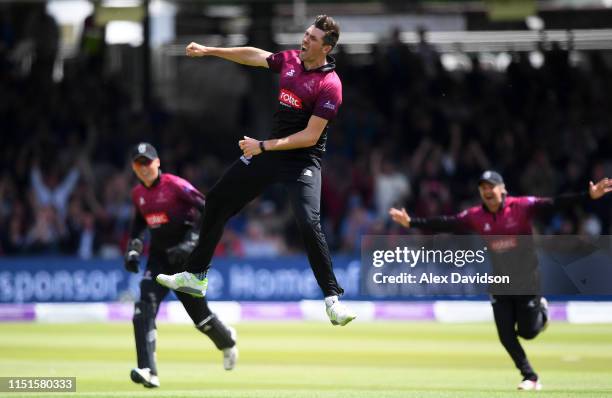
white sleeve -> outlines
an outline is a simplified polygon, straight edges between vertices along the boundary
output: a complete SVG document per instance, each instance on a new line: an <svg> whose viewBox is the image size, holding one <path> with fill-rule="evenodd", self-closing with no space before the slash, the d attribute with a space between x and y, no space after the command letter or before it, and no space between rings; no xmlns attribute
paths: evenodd
<svg viewBox="0 0 612 398"><path fill-rule="evenodd" d="M54 196L55 204L59 211L63 213L66 207L67 202L79 179L80 175L78 169L72 168L69 173L59 186L55 189Z"/></svg>
<svg viewBox="0 0 612 398"><path fill-rule="evenodd" d="M32 187L36 196L37 202L42 205L48 204L51 200L51 193L47 186L46 187L42 179L41 170L37 167L33 167L30 174Z"/></svg>

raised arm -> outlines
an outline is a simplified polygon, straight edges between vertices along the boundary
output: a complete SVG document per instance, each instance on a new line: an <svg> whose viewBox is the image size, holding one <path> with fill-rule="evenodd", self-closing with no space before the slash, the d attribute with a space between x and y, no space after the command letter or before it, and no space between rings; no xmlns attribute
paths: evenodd
<svg viewBox="0 0 612 398"><path fill-rule="evenodd" d="M225 48L204 46L194 42L191 42L186 48L186 55L190 57L194 57L213 56L221 58L237 63L250 66L263 67L268 68L267 58L273 53L254 47L235 47Z"/></svg>
<svg viewBox="0 0 612 398"><path fill-rule="evenodd" d="M599 199L608 193L612 191L612 179L605 178L595 183L589 181L589 190L585 192L565 194L553 197L541 198L530 198L531 202L531 211L533 215L539 216L548 215L552 212L562 210L577 204L582 204L588 200L595 200Z"/></svg>
<svg viewBox="0 0 612 398"><path fill-rule="evenodd" d="M31 184L36 196L37 201L40 204L48 203L51 199L52 194L49 188L44 184L42 174L40 169L38 165L34 164L31 169L30 174Z"/></svg>
<svg viewBox="0 0 612 398"><path fill-rule="evenodd" d="M606 177L595 184L591 180L589 183L589 195L591 199L596 200L602 197L608 193L612 191L612 180Z"/></svg>

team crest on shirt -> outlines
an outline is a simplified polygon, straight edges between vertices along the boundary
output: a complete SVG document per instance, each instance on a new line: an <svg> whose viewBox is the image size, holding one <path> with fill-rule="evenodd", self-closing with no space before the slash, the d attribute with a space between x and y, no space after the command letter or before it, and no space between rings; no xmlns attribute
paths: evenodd
<svg viewBox="0 0 612 398"><path fill-rule="evenodd" d="M285 89L280 89L279 99L280 103L285 106L296 109L302 109L302 100L295 94L289 90Z"/></svg>
<svg viewBox="0 0 612 398"><path fill-rule="evenodd" d="M336 106L328 100L328 101L323 104L323 107L331 110L335 110Z"/></svg>
<svg viewBox="0 0 612 398"><path fill-rule="evenodd" d="M295 73L295 71L296 70L292 69L290 70L287 72L286 72L285 76L289 77L293 77Z"/></svg>
<svg viewBox="0 0 612 398"><path fill-rule="evenodd" d="M484 231L490 231L491 229L491 227L489 223L485 223L484 227Z"/></svg>
<svg viewBox="0 0 612 398"><path fill-rule="evenodd" d="M145 201L143 197L141 196L139 199L139 203L141 206L145 204Z"/></svg>

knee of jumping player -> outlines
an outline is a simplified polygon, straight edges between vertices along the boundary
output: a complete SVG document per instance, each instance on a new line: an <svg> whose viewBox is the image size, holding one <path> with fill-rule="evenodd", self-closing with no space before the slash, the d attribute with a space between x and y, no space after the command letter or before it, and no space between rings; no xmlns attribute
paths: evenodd
<svg viewBox="0 0 612 398"><path fill-rule="evenodd" d="M228 200L227 196L222 194L219 190L214 187L207 193L206 198L206 202L205 206L211 208L217 207L221 205Z"/></svg>
<svg viewBox="0 0 612 398"><path fill-rule="evenodd" d="M517 334L524 339L529 340L534 339L539 333L539 331L537 330L525 328L521 328L519 327L517 331Z"/></svg>
<svg viewBox="0 0 612 398"><path fill-rule="evenodd" d="M241 208L233 198L229 197L221 191L218 191L213 188L206 196L206 202L204 210L204 216L208 221L209 224L215 221L219 221L224 222L232 216L236 214Z"/></svg>
<svg viewBox="0 0 612 398"><path fill-rule="evenodd" d="M236 344L236 333L234 329L225 325L221 320L219 320L215 314L212 314L194 326L204 334L207 335L219 350L232 347Z"/></svg>

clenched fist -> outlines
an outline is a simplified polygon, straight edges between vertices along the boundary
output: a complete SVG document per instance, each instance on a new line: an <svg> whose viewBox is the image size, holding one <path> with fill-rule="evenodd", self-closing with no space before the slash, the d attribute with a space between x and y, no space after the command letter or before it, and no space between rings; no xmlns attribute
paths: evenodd
<svg viewBox="0 0 612 398"><path fill-rule="evenodd" d="M206 50L208 49L204 46L194 42L191 42L186 48L186 55L190 57L201 57L205 55L206 55Z"/></svg>

